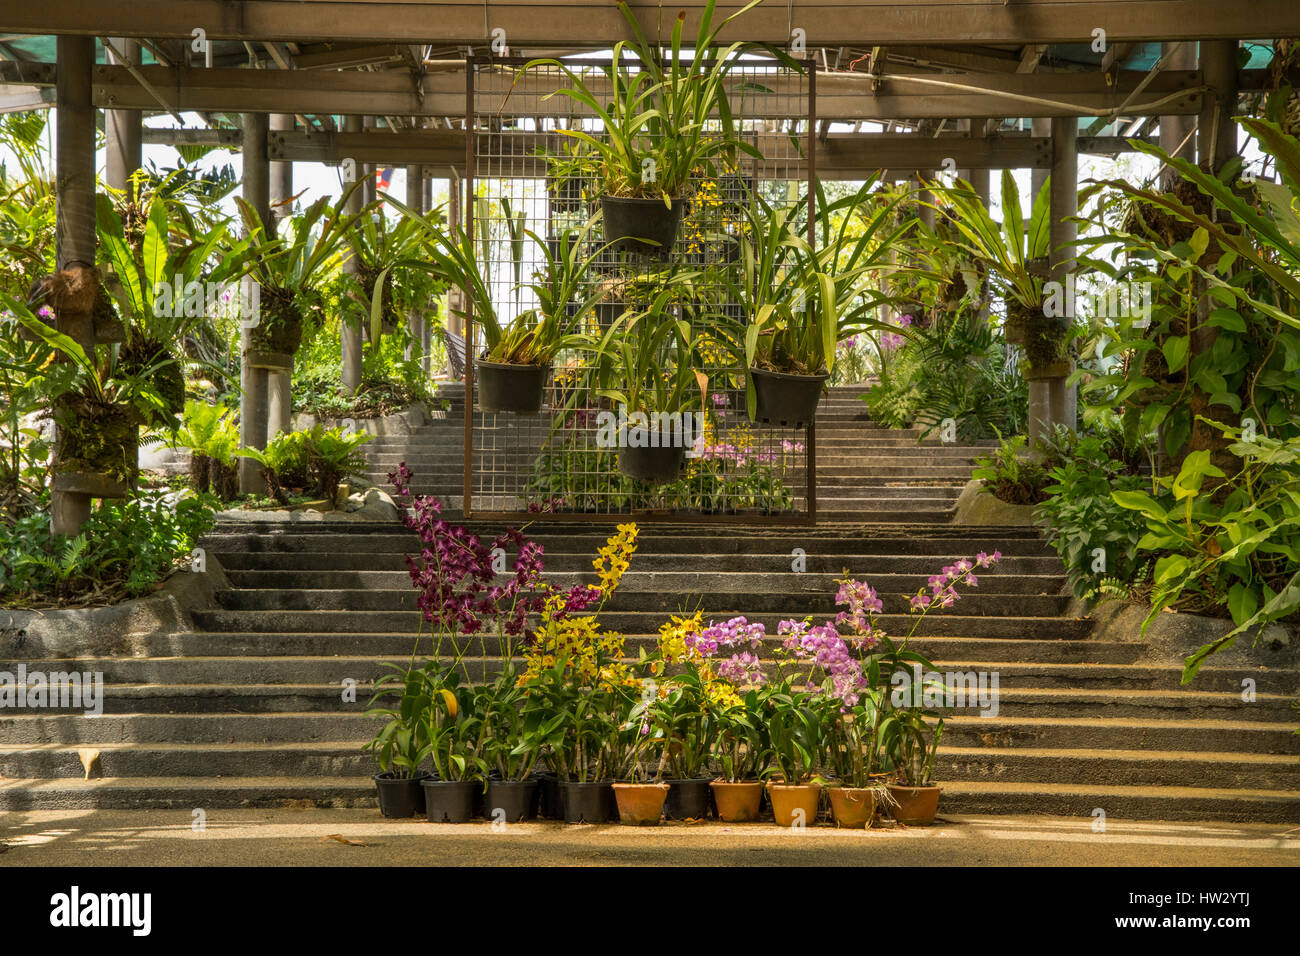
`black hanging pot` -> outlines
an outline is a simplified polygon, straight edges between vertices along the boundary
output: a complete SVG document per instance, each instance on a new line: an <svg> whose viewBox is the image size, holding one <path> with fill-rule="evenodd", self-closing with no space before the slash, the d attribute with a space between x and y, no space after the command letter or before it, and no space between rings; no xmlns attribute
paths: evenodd
<svg viewBox="0 0 1300 956"><path fill-rule="evenodd" d="M680 476L684 460L685 449L681 447L623 447L618 450L618 470L625 476L655 484L665 484L677 480Z"/></svg>
<svg viewBox="0 0 1300 956"><path fill-rule="evenodd" d="M379 805L382 815L387 818L401 819L408 818L425 811L424 796L421 785L427 774L423 774L413 777L400 777L390 770L372 776L377 788Z"/></svg>
<svg viewBox="0 0 1300 956"><path fill-rule="evenodd" d="M675 242L685 207L685 199L674 199L668 206L659 198L630 198L602 196L601 201L605 238L618 251L662 258L671 250Z"/></svg>
<svg viewBox="0 0 1300 956"><path fill-rule="evenodd" d="M541 411L545 391L552 365L529 365L496 363L480 361L475 364L478 394L477 403L479 410L485 413L513 412L519 414L535 414Z"/></svg>
<svg viewBox="0 0 1300 956"><path fill-rule="evenodd" d="M563 818L566 823L606 823L617 819L616 805L611 781L589 782L561 781L560 786L563 804Z"/></svg>
<svg viewBox="0 0 1300 956"><path fill-rule="evenodd" d="M749 372L755 389L757 399L756 410L752 420L757 423L795 427L810 424L814 421L824 384L830 375L800 375L750 368Z"/></svg>
<svg viewBox="0 0 1300 956"><path fill-rule="evenodd" d="M520 781L508 780L489 780L482 816L494 822L507 822L511 823L537 819L540 794L539 781L534 778Z"/></svg>
<svg viewBox="0 0 1300 956"><path fill-rule="evenodd" d="M674 779L664 780L670 786L664 805L665 816L670 820L703 819L709 817L711 790L711 778Z"/></svg>
<svg viewBox="0 0 1300 956"><path fill-rule="evenodd" d="M421 782L424 792L427 818L429 822L463 823L471 821L473 814L474 790L482 785L477 781L447 781L426 778Z"/></svg>

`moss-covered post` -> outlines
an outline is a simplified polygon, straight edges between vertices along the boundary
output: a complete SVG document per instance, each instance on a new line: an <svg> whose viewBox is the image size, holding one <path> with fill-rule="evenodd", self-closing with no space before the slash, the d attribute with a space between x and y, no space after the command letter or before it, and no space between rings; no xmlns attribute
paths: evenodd
<svg viewBox="0 0 1300 956"><path fill-rule="evenodd" d="M1078 156L1077 149L1078 119L1072 116L1052 119L1052 162L1050 196L1051 211L1049 265L1052 280L1065 285L1075 269L1074 248L1077 238L1077 225L1072 221L1078 214ZM1075 363L1066 350L1066 337L1073 317L1066 317L1060 329L1059 364L1048 379L1051 422L1055 425L1062 424L1074 431L1077 427L1077 386L1067 385L1068 376L1074 371Z"/></svg>
<svg viewBox="0 0 1300 956"><path fill-rule="evenodd" d="M1239 45L1237 40L1202 41L1200 45L1200 65L1204 82L1211 90L1204 97L1197 130L1198 163L1201 169L1217 175L1231 159L1239 155L1237 126L1233 118L1236 112L1238 96L1237 78ZM1201 421L1198 415L1230 425L1238 425L1240 418L1226 406L1211 403L1212 396L1198 384L1193 384L1190 399L1192 419L1190 439L1185 451L1209 450L1212 464L1231 476L1240 469L1240 461L1227 449L1230 442L1218 429ZM1203 292L1198 300L1196 327L1189 331L1188 370L1194 369L1213 349L1218 336L1218 329L1206 326L1210 312L1220 304ZM1206 271L1214 269L1223 253L1219 244L1211 237L1199 264ZM1180 464L1183 455L1178 455L1174 465Z"/></svg>
<svg viewBox="0 0 1300 956"><path fill-rule="evenodd" d="M291 431L291 416L292 398L291 385L292 369L288 367L267 368L268 439L278 434ZM268 185L269 205L272 228L277 228L280 223L292 214L292 206L289 201L293 194L293 163L289 161L274 161L268 163ZM271 114L268 122L269 130L283 132L295 130L295 117L291 114Z"/></svg>
<svg viewBox="0 0 1300 956"><path fill-rule="evenodd" d="M91 94L91 73L94 62L94 39L90 37L62 37L57 38L56 121L56 253L59 289L76 288L72 294L61 294L54 304L57 328L93 356L94 340L93 306L98 288L98 276L94 269L96 254L95 211L95 120ZM51 499L51 531L57 535L77 535L90 515L91 495L85 492L60 489L57 473Z"/></svg>
<svg viewBox="0 0 1300 956"><path fill-rule="evenodd" d="M360 386L362 374L362 319L355 309L345 309L341 319L341 378L344 395L354 395ZM354 190L349 197L345 209L345 215L355 216L362 207L362 190ZM359 272L359 263L355 255L349 250L345 250L343 268L345 272L354 275ZM363 127L362 116L348 115L345 121L345 131L349 133L361 132ZM363 170L358 165L357 174L364 175ZM351 183L344 183L345 190L350 187Z"/></svg>
<svg viewBox="0 0 1300 956"><path fill-rule="evenodd" d="M408 326L409 338L405 351L405 357L408 362L418 354L423 354L425 337L424 328L427 323L425 316L427 303L417 303L412 305L408 315ZM408 207L421 213L426 212L424 183L425 167L418 165L409 165L406 169L406 189L405 202Z"/></svg>
<svg viewBox="0 0 1300 956"><path fill-rule="evenodd" d="M268 119L265 113L243 114L242 195L257 213L266 228L272 228L269 204L269 166L267 157ZM254 367L250 362L249 353L251 328L243 327L241 340L240 448L265 449L268 424L268 374L266 369ZM239 486L242 494L261 494L265 488L261 466L250 459L240 459Z"/></svg>

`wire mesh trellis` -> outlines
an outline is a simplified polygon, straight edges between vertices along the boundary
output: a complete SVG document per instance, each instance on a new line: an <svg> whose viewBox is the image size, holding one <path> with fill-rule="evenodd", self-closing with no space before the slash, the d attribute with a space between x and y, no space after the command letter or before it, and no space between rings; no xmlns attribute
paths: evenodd
<svg viewBox="0 0 1300 956"><path fill-rule="evenodd" d="M681 417L648 420L649 429L617 430L629 413L596 392L587 354L572 349L557 356L540 414L485 413L466 401L464 513L499 518L531 511L544 518L624 517L810 523L815 519L815 429L751 422L747 416L742 313L720 269L740 280L738 235L749 194L757 191L773 206L812 203L815 90L810 63L802 71L754 57L735 64L728 80L729 102L739 134L762 154L695 171L675 246L652 254L608 248L595 215L602 208L595 174L564 129L600 134L599 122L568 97L548 95L568 81L560 69L515 59L473 58L467 69L467 222L501 321L535 305L525 284L546 263L541 241L557 252L561 238L593 222L586 249L596 255L587 283L598 299L585 328L595 334L643 309L665 288L672 289L662 321L680 320L690 332L690 349L660 356L666 367L689 361L699 386ZM630 445L659 438L688 446L672 479L654 483L623 475L618 464ZM467 382L474 383L475 322L468 328ZM566 60L571 69L595 69L610 61Z"/></svg>

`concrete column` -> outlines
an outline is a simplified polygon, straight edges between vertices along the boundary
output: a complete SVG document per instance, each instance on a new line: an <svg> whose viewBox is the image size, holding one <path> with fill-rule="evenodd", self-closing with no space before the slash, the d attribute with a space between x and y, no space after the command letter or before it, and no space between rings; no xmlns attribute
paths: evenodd
<svg viewBox="0 0 1300 956"><path fill-rule="evenodd" d="M1161 116L1159 122L1159 146L1168 153L1191 162L1196 160L1197 137L1192 133L1198 124L1195 116ZM1167 68L1173 70L1197 70L1197 46L1196 42L1186 41L1170 54ZM1162 176L1163 187L1167 189L1179 178L1176 171L1166 168ZM1172 43L1162 43L1162 56L1168 53Z"/></svg>
<svg viewBox="0 0 1300 956"><path fill-rule="evenodd" d="M268 438L292 431L291 420L292 394L291 389L291 369L279 370L266 370L267 382Z"/></svg>
<svg viewBox="0 0 1300 956"><path fill-rule="evenodd" d="M91 95L91 76L94 63L94 40L90 37L61 37L57 37L56 119L56 257L59 270L80 266L93 267L96 258L95 207L95 119ZM90 516L91 498L88 494L54 491L51 500L51 532L56 535L76 535ZM94 345L93 313L56 309L57 328L93 355Z"/></svg>
<svg viewBox="0 0 1300 956"><path fill-rule="evenodd" d="M448 180L448 226L453 227L461 225L462 221L461 211L464 186L464 181L453 170ZM465 332L463 318L463 292L457 287L452 287L448 292L449 314L445 320L447 329L454 334L463 336Z"/></svg>
<svg viewBox="0 0 1300 956"><path fill-rule="evenodd" d="M990 206L992 184L997 181L994 170L981 169L972 171L972 185L981 202L987 210ZM987 327L990 319L990 303L986 300L979 312L979 318L981 323ZM987 277L983 284L985 293L990 288Z"/></svg>
<svg viewBox="0 0 1300 956"><path fill-rule="evenodd" d="M1077 214L1077 118L1067 117L1049 120L1052 149L1050 199L1050 240L1049 263L1051 279L1064 283L1073 268L1073 257L1069 251L1060 251L1057 247L1073 243L1077 237L1077 227L1064 220ZM1074 388L1066 388L1066 376L1056 375L1039 379L1044 370L1031 368L1029 407L1030 444L1048 435L1055 424L1064 424L1073 429L1077 422L1077 399ZM1039 315L1038 322L1047 322L1046 317Z"/></svg>
<svg viewBox="0 0 1300 956"><path fill-rule="evenodd" d="M347 309L341 319L341 376L344 395L354 395L360 386L362 375L362 347L361 318L355 309ZM362 190L355 190L348 199L345 212L349 215L355 215L362 207L363 201ZM345 120L345 131L351 133L360 132L363 126L362 117L350 114ZM345 273L356 274L358 270L357 260L348 252L343 266ZM358 175L364 175L363 169Z"/></svg>
<svg viewBox="0 0 1300 956"><path fill-rule="evenodd" d="M1049 170L1042 168L1032 168L1031 173L1031 189L1030 204L1036 198L1048 176ZM1034 137L1048 137L1052 135L1052 120L1048 118L1034 118L1031 122L1031 132Z"/></svg>
<svg viewBox="0 0 1300 956"><path fill-rule="evenodd" d="M269 205L269 172L266 147L267 143L268 121L266 114L244 114L243 118L242 195L258 214L266 229L272 227ZM265 369L252 367L248 361L249 329L242 331L242 347L245 354L241 358L240 447L262 449L266 446L268 423L268 374ZM242 494L262 494L265 489L261 466L252 460L240 458L239 485Z"/></svg>
<svg viewBox="0 0 1300 956"><path fill-rule="evenodd" d="M422 328L426 325L425 312L428 302L414 304L408 315L408 329L410 336L405 352L405 357L409 362L414 356L424 354L423 345L425 336ZM425 177L425 167L417 165L406 166L406 189L405 202L407 206L421 213L426 212L424 183Z"/></svg>
<svg viewBox="0 0 1300 956"><path fill-rule="evenodd" d="M106 152L106 182L111 187L124 190L128 187L131 175L142 167L142 112L138 110L105 110ZM107 53L110 63L121 65L127 64L141 65L141 48L138 41L124 38L110 39L111 45L124 55L121 60L112 52Z"/></svg>
<svg viewBox="0 0 1300 956"><path fill-rule="evenodd" d="M287 202L294 193L293 182L293 162L274 161L269 163L269 194L272 216L277 224L292 214L292 206ZM291 114L271 114L269 118L269 127L270 131L289 132L295 130L295 117Z"/></svg>
<svg viewBox="0 0 1300 956"><path fill-rule="evenodd" d="M375 164L364 164L365 177L363 191L363 202L368 205L374 202L377 198L377 188L375 175L378 168ZM367 115L362 118L362 126L365 131L373 131L377 125L376 116Z"/></svg>
<svg viewBox="0 0 1300 956"><path fill-rule="evenodd" d="M1238 40L1203 41L1200 46L1201 69L1204 83L1212 89L1205 96L1198 124L1197 145L1198 160L1202 168L1218 172L1230 158L1238 155L1237 138L1237 127L1232 118L1236 111L1237 99L1237 64Z"/></svg>

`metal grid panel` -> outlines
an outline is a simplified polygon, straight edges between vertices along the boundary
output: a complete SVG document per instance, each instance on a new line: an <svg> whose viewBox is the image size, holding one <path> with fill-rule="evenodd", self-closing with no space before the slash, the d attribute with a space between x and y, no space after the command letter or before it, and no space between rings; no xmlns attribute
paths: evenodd
<svg viewBox="0 0 1300 956"><path fill-rule="evenodd" d="M739 208L749 190L758 190L771 203L792 205L806 195L816 170L806 161L816 120L811 68L800 74L763 60L738 64L732 74L730 105L745 138L764 152L761 160L742 155L734 168L697 171L674 250L662 256L603 250L589 279L604 295L587 327L607 329L625 309L642 307L666 280L685 279L670 306L671 317L688 321L692 334L691 366L707 375L708 389L698 394L696 426L704 426L675 482L657 485L623 476L618 469L619 447L609 447L609 422L618 412L611 401L593 393L591 372L577 352L558 355L540 415L482 413L466 402L465 512L478 516L506 516L532 510L546 517L701 517L707 520L811 522L816 517L813 426L796 428L750 423L745 406L746 368L725 346L738 344L713 316L721 314L741 323L745 317L714 270L720 263L738 274L736 234L744 227ZM581 163L548 163L545 157L563 155L575 141L557 131L578 128L599 134L599 124L568 97L545 95L566 81L559 70L545 67L522 71L524 60L471 60L467 84L467 108L473 120L467 159L472 197L466 209L502 322L535 303L518 286L546 264L534 239L519 236L524 228L550 243L587 222L600 208L598 185ZM777 96L764 83L779 72L785 80ZM589 236L592 253L605 244L598 225ZM601 63L584 59L581 66L592 69Z"/></svg>

